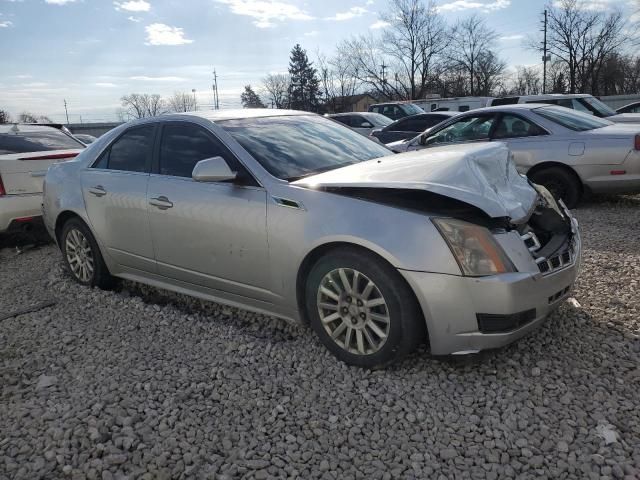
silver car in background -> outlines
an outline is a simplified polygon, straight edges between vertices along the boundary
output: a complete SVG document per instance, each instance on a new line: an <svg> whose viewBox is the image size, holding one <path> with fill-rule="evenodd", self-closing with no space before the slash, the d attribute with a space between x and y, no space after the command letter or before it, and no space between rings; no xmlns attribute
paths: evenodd
<svg viewBox="0 0 640 480"><path fill-rule="evenodd" d="M112 287L115 276L291 320L310 323L324 345L339 358L351 364L368 367L383 365L401 357L428 339L433 354L465 353L505 345L532 330L569 295L579 266L581 246L576 220L541 187L535 188L515 170L506 147L500 144L454 146L400 155L324 117L300 112L251 109L165 116L128 123L102 136L74 160L48 169L43 203L45 224L60 247L71 274L84 286Z"/></svg>
<svg viewBox="0 0 640 480"><path fill-rule="evenodd" d="M478 109L458 116L410 140L388 144L394 151L402 152L432 148L458 143L500 142L506 144L513 154L513 159L519 172L527 175L534 183L543 185L570 208L576 207L584 192L605 193L640 193L640 124L615 124L610 121L562 107L539 104L519 104Z"/></svg>

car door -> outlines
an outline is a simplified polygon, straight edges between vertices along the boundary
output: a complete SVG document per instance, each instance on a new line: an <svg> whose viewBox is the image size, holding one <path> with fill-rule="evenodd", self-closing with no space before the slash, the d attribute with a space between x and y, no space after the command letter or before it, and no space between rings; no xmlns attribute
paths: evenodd
<svg viewBox="0 0 640 480"><path fill-rule="evenodd" d="M267 290L269 269L266 221L266 193L232 154L210 131L192 122L163 122L161 129L160 139L148 190L148 210L158 272L173 279L213 289L224 293L268 301L271 295ZM194 166L201 160L221 155L238 175L237 182L196 182L191 177Z"/></svg>
<svg viewBox="0 0 640 480"><path fill-rule="evenodd" d="M429 132L414 145L407 150L412 150L459 143L480 142L489 141L490 135L496 120L497 114L480 113L457 117L455 121L446 124L439 128Z"/></svg>
<svg viewBox="0 0 640 480"><path fill-rule="evenodd" d="M522 174L537 163L548 160L555 161L563 161L566 154L566 141L555 139L544 129L525 117L517 114L506 113L501 115L491 135L491 140L505 143L512 152L514 162Z"/></svg>
<svg viewBox="0 0 640 480"><path fill-rule="evenodd" d="M409 118L405 118L399 120L388 126L376 134L380 141L385 144L411 137L407 132L409 124Z"/></svg>
<svg viewBox="0 0 640 480"><path fill-rule="evenodd" d="M146 124L127 129L104 151L93 165L81 172L82 191L89 221L98 240L116 262L124 266L148 272L155 272L155 261L149 226L147 207L147 189L156 129L156 124Z"/></svg>

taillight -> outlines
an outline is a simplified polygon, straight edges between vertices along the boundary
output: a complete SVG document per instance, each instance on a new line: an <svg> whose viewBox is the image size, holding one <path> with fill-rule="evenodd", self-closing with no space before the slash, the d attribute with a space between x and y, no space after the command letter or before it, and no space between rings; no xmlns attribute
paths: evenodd
<svg viewBox="0 0 640 480"><path fill-rule="evenodd" d="M640 134L637 134L635 137L635 142L634 146L635 150L636 150L640 151Z"/></svg>
<svg viewBox="0 0 640 480"><path fill-rule="evenodd" d="M6 195L6 191L4 187L1 175L0 176L0 196L4 196Z"/></svg>
<svg viewBox="0 0 640 480"><path fill-rule="evenodd" d="M75 152L73 153L61 153L44 155L40 156L30 157L19 158L18 160L46 160L63 159L76 157L80 153Z"/></svg>

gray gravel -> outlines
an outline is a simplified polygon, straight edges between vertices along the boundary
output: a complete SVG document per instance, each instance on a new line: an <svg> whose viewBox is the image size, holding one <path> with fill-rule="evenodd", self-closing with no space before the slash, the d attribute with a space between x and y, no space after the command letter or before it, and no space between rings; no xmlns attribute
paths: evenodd
<svg viewBox="0 0 640 480"><path fill-rule="evenodd" d="M640 478L640 326L638 293L640 276L640 196L595 199L577 211L584 232L584 263L573 305L565 304L540 330L512 346L461 361L431 357L424 350L386 370L366 371L339 363L316 340L310 330L277 320L126 283L121 292L105 292L78 287L63 270L58 252L50 245L17 253L13 247L0 249L0 315L54 298L56 305L0 322L0 478L140 479L185 478L235 479L240 478L387 478L570 478L575 479Z"/></svg>

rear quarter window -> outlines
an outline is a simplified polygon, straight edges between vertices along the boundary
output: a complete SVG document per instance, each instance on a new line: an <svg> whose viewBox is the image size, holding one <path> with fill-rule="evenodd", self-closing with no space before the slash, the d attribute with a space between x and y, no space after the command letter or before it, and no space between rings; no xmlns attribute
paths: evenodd
<svg viewBox="0 0 640 480"><path fill-rule="evenodd" d="M5 154L26 153L57 150L79 149L86 148L83 144L73 139L67 135L57 130L52 129L51 131L28 132L8 133L0 133L0 154Z"/></svg>

